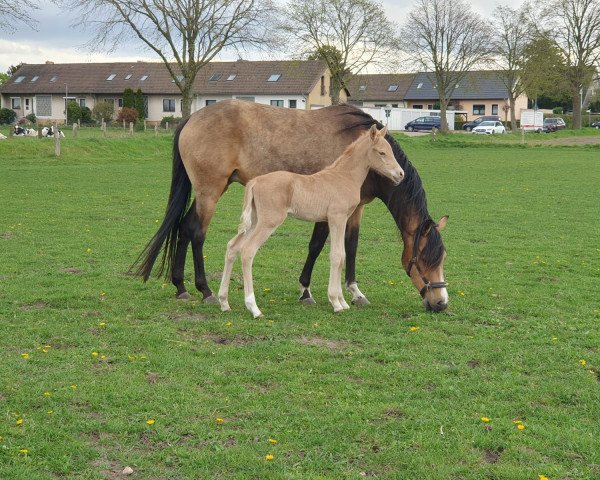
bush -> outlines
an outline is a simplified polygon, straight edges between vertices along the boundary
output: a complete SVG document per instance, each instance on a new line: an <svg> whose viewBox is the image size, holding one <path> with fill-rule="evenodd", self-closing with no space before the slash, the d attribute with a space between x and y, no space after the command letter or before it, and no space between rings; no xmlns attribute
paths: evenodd
<svg viewBox="0 0 600 480"><path fill-rule="evenodd" d="M563 107L559 107L561 106L553 108L552 113L558 115L563 114Z"/></svg>
<svg viewBox="0 0 600 480"><path fill-rule="evenodd" d="M131 88L128 88L124 90L123 97L123 107L131 108L135 108L135 94Z"/></svg>
<svg viewBox="0 0 600 480"><path fill-rule="evenodd" d="M162 128L163 128L167 127L166 126L167 121L169 125L169 128L173 128L178 125L179 121L180 123L182 119L181 117L165 116L167 117L163 117L160 124Z"/></svg>
<svg viewBox="0 0 600 480"><path fill-rule="evenodd" d="M93 121L92 110L88 107L81 107L81 123L84 124L89 124L93 123Z"/></svg>
<svg viewBox="0 0 600 480"><path fill-rule="evenodd" d="M35 114L33 113L29 113L25 118L32 124L36 124L37 122L37 118Z"/></svg>
<svg viewBox="0 0 600 480"><path fill-rule="evenodd" d="M145 105L144 97L141 89L138 89L135 94L134 97L134 107L138 112L138 117L141 121L142 120L146 118Z"/></svg>
<svg viewBox="0 0 600 480"><path fill-rule="evenodd" d="M15 111L11 109L7 108L4 108L0 109L0 125L7 124L11 124L15 122L17 115Z"/></svg>
<svg viewBox="0 0 600 480"><path fill-rule="evenodd" d="M124 120L128 126L129 123L133 123L135 124L138 120L139 115L137 109L128 107L123 107L120 111L117 117L117 119L121 124Z"/></svg>
<svg viewBox="0 0 600 480"><path fill-rule="evenodd" d="M103 121L109 123L113 119L114 111L114 104L108 102L100 101L93 106L92 112L92 116L95 121L99 123Z"/></svg>
<svg viewBox="0 0 600 480"><path fill-rule="evenodd" d="M72 124L78 122L81 118L81 107L76 101L70 100L67 105L67 116L68 122Z"/></svg>

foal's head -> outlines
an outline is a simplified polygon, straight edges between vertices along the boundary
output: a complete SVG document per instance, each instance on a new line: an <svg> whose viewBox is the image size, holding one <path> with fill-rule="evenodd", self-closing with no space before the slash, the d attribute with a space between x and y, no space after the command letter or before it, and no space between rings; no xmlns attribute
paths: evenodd
<svg viewBox="0 0 600 480"><path fill-rule="evenodd" d="M400 183L404 176L404 172L398 163L396 159L389 143L385 137L387 133L387 127L377 131L377 127L374 123L367 133L368 139L367 155L367 159L369 168L375 171L383 176L389 178L396 186Z"/></svg>

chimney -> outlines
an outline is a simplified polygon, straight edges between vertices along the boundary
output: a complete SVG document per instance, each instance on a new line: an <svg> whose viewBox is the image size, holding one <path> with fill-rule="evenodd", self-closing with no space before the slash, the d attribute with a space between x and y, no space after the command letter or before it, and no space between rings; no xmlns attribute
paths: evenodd
<svg viewBox="0 0 600 480"><path fill-rule="evenodd" d="M47 60L45 63L46 64L54 64L54 62L52 61Z"/></svg>

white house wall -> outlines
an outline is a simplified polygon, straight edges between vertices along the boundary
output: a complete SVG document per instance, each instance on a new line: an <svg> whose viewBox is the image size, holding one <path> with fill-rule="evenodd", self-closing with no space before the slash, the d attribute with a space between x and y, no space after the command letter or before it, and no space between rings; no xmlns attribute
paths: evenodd
<svg viewBox="0 0 600 480"><path fill-rule="evenodd" d="M385 108L374 108L362 107L362 110L370 115L384 125L388 125L389 130L397 131L404 130L407 123L419 117L426 116L435 115L439 116L441 111L437 110L412 109L398 108L392 108L391 110L389 119L386 117ZM449 130L454 130L455 111L447 111L446 116Z"/></svg>

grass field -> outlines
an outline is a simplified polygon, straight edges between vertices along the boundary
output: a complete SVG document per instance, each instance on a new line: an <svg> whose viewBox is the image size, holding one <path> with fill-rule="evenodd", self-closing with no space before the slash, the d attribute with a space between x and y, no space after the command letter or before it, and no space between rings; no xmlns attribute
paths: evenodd
<svg viewBox="0 0 600 480"><path fill-rule="evenodd" d="M590 480L600 478L600 303L599 146L549 146L544 138L529 136L523 147L517 134L498 139L456 134L431 143L429 137L397 137L423 178L433 218L451 215L443 235L448 252L446 271L451 302L447 314L427 314L400 265L401 245L388 211L377 201L366 209L357 258L358 283L372 305L333 316L327 298L327 250L315 268L312 290L319 305L310 307L297 304L297 283L312 225L291 220L282 226L259 252L254 268L257 299L266 317L254 321L243 305L239 263L234 271L230 300L233 311L223 315L216 306L175 300L173 287L160 278L144 283L126 272L162 220L170 179L170 135L138 134L132 139L116 131L106 139L91 133L63 140L61 158L55 158L52 140L12 139L0 143L0 479L115 479L129 465L134 479L407 479ZM237 230L243 188L236 185L222 198L204 250L212 288L217 289L226 243ZM193 286L191 263L186 270L190 292Z"/></svg>

